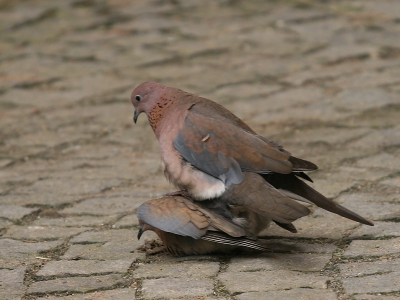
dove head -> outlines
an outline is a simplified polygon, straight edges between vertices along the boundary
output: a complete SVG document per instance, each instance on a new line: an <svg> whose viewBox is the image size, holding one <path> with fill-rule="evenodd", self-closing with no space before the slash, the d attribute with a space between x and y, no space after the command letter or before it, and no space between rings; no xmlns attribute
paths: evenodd
<svg viewBox="0 0 400 300"><path fill-rule="evenodd" d="M167 87L155 82L144 82L134 89L131 95L131 101L135 109L133 121L136 123L139 115L143 112L149 117L150 114L153 109L163 99L162 95L166 92Z"/></svg>
<svg viewBox="0 0 400 300"><path fill-rule="evenodd" d="M149 230L153 231L157 233L157 228L155 228L148 224L143 222L142 220L139 220L139 229L137 237L139 241L142 235L145 231Z"/></svg>

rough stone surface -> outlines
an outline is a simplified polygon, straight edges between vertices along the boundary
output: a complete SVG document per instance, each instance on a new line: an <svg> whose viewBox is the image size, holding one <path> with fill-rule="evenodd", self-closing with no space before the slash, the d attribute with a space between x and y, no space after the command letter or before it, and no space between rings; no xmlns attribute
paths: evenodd
<svg viewBox="0 0 400 300"><path fill-rule="evenodd" d="M188 296L192 297L210 295L213 291L213 281L208 279L198 279L166 278L162 278L158 279L152 279L144 280L142 287L142 291L144 295L144 297L149 299L165 297L170 299L171 298L175 298Z"/></svg>
<svg viewBox="0 0 400 300"><path fill-rule="evenodd" d="M139 268L132 273L135 278L153 278L166 277L170 278L177 277L191 278L202 277L211 277L216 276L219 270L219 264L216 262L198 262L189 261L180 263L158 264L144 264Z"/></svg>
<svg viewBox="0 0 400 300"><path fill-rule="evenodd" d="M258 258L233 258L227 270L229 272L250 272L262 270L277 270L281 269L284 270L319 271L323 269L325 265L331 260L331 254L306 254L302 253L300 254L266 254Z"/></svg>
<svg viewBox="0 0 400 300"><path fill-rule="evenodd" d="M391 222L380 222L378 221L374 223L374 227L370 228L372 227L366 225L362 225L361 227L356 229L350 236L350 238L358 238L358 239L374 237L374 238L387 237L395 237L400 236L400 225L399 223Z"/></svg>
<svg viewBox="0 0 400 300"><path fill-rule="evenodd" d="M12 237L17 239L30 240L51 240L73 236L88 229L83 227L79 228L69 228L66 231L63 227L40 226L11 226L7 231L4 237Z"/></svg>
<svg viewBox="0 0 400 300"><path fill-rule="evenodd" d="M384 293L393 292L400 292L400 272L394 272L387 274L381 274L362 277L347 278L343 280L343 285L346 292L350 294L369 293L386 292Z"/></svg>
<svg viewBox="0 0 400 300"><path fill-rule="evenodd" d="M81 275L85 275L111 273L125 273L133 262L130 260L109 260L105 261L87 260L79 260L77 261L56 261L47 263L43 268L36 273L37 276L46 277L50 276L63 277Z"/></svg>
<svg viewBox="0 0 400 300"><path fill-rule="evenodd" d="M110 275L99 276L85 277L73 277L61 278L52 280L35 282L28 288L28 293L32 294L43 293L66 292L82 292L80 293L101 289L109 289L119 284L124 284L124 279L119 275L114 274Z"/></svg>
<svg viewBox="0 0 400 300"><path fill-rule="evenodd" d="M41 251L48 251L62 244L62 241L39 242L35 243L31 242L25 242L4 238L0 239L0 268L12 268L21 266L25 266L38 261L37 257Z"/></svg>
<svg viewBox="0 0 400 300"><path fill-rule="evenodd" d="M370 275L380 273L400 272L400 259L385 259L381 261L369 262L351 263L338 265L342 274L347 277L361 277L366 275Z"/></svg>
<svg viewBox="0 0 400 300"><path fill-rule="evenodd" d="M328 300L336 300L337 298L335 293L331 291L323 290L319 289L299 288L294 288L294 289L283 291L258 292L253 292L245 293L235 296L240 300L259 300L266 299L287 300L294 299L315 300L325 299Z"/></svg>
<svg viewBox="0 0 400 300"><path fill-rule="evenodd" d="M0 298L5 299L20 299L24 295L26 288L23 283L26 270L26 267L20 267L12 270L4 269L0 269Z"/></svg>
<svg viewBox="0 0 400 300"><path fill-rule="evenodd" d="M31 208L26 208L14 205L0 205L0 218L15 219L20 219L27 215L28 215L34 211L36 210Z"/></svg>
<svg viewBox="0 0 400 300"><path fill-rule="evenodd" d="M316 274L310 274L292 271L275 270L277 271L266 271L244 272L227 272L219 275L218 277L231 293L244 292L266 291L290 289L303 287L319 289L323 289L327 287L326 283L328 279L327 277Z"/></svg>
<svg viewBox="0 0 400 300"><path fill-rule="evenodd" d="M62 300L60 299L67 300L132 300L136 299L136 290L133 288L123 288L119 289L106 291L97 291L92 293L78 294L70 296L58 297L46 297L42 298L42 297L37 298L37 300Z"/></svg>
<svg viewBox="0 0 400 300"><path fill-rule="evenodd" d="M344 256L352 257L363 256L378 256L383 255L400 253L400 238L394 238L396 239L384 240L356 240L352 241L350 245L344 253Z"/></svg>
<svg viewBox="0 0 400 300"><path fill-rule="evenodd" d="M243 299L393 299L399 296L396 269L399 257L400 175L400 77L399 0L293 1L231 1L81 0L59 1L37 0L33 1L0 1L0 280L7 279L0 286L0 299L150 299L154 298ZM160 163L158 143L145 117L132 124L133 109L129 100L132 89L143 81L155 81L212 99L228 108L261 135L280 143L295 156L313 161L320 169L309 173L317 190L348 208L375 221L375 227L362 225L314 207L310 215L294 222L299 233L291 233L274 224L259 235L270 252L248 255L173 257L165 252L150 255L137 247L154 245L155 235L147 231L138 242L136 210L140 204L174 190L164 177Z"/></svg>

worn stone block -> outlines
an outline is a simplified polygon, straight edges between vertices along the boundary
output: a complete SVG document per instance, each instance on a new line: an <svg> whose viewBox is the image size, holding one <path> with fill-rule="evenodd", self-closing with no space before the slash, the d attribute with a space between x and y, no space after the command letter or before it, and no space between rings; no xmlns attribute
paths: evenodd
<svg viewBox="0 0 400 300"><path fill-rule="evenodd" d="M322 299L331 300L337 300L336 294L332 291L321 289L299 288L295 288L288 290L281 291L259 292L253 292L243 293L236 296L239 300L261 300L265 299L284 300L300 299L307 300L318 300Z"/></svg>
<svg viewBox="0 0 400 300"><path fill-rule="evenodd" d="M227 269L227 272L250 272L264 270L283 270L306 271L318 271L323 269L325 265L331 260L331 254L307 254L303 253L299 254L277 254L263 254L256 258L250 258L246 257L240 258L233 258Z"/></svg>
<svg viewBox="0 0 400 300"><path fill-rule="evenodd" d="M174 278L162 278L158 279L145 279L142 284L142 292L145 299L150 299L164 297L171 299L171 298L190 297L195 297L211 295L213 292L213 280L208 279L188 278L190 279Z"/></svg>
<svg viewBox="0 0 400 300"><path fill-rule="evenodd" d="M68 292L80 292L82 293L92 291L105 289L109 289L119 284L124 284L125 282L121 275L113 274L109 275L98 276L84 277L73 277L61 278L52 280L35 282L31 284L26 293L32 294L43 293Z"/></svg>
<svg viewBox="0 0 400 300"><path fill-rule="evenodd" d="M340 270L342 275L346 277L362 277L366 275L381 274L393 272L399 272L400 268L400 259L386 259L378 261L370 262L348 263L339 265Z"/></svg>
<svg viewBox="0 0 400 300"><path fill-rule="evenodd" d="M400 238L396 238L388 240L356 240L352 241L348 248L344 251L343 255L347 257L370 256L382 256L384 255L400 253Z"/></svg>
<svg viewBox="0 0 400 300"><path fill-rule="evenodd" d="M44 277L53 276L62 277L97 274L116 273L125 273L129 268L133 262L132 258L131 260L109 260L105 261L91 260L87 260L67 261L63 260L59 261L52 261L48 262L45 266L36 273L37 276Z"/></svg>
<svg viewBox="0 0 400 300"><path fill-rule="evenodd" d="M314 274L282 270L275 270L273 271L238 272L228 272L220 274L218 277L223 283L225 285L229 292L233 293L246 292L260 292L276 290L281 290L297 288L309 288L322 289L326 288L327 277L318 274Z"/></svg>
<svg viewBox="0 0 400 300"><path fill-rule="evenodd" d="M20 267L11 270L5 269L0 269L0 298L5 299L20 299L24 295L26 288L24 284L24 278L26 267Z"/></svg>
<svg viewBox="0 0 400 300"><path fill-rule="evenodd" d="M216 262L212 262L202 261L198 262L194 261L185 261L178 263L162 263L140 264L138 268L132 273L135 278L158 278L163 277L172 278L176 277L193 278L198 278L211 277L217 275L219 268L219 264Z"/></svg>
<svg viewBox="0 0 400 300"><path fill-rule="evenodd" d="M388 292L396 292L400 291L400 273L396 272L385 274L379 274L362 277L358 277L348 278L343 279L343 286L347 294L371 293Z"/></svg>

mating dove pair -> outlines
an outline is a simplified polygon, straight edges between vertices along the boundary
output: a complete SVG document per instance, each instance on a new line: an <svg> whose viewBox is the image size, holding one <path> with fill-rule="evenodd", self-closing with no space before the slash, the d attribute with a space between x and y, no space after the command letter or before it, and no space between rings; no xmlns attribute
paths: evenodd
<svg viewBox="0 0 400 300"><path fill-rule="evenodd" d="M214 102L174 88L167 87L155 82L144 82L132 92L131 100L135 109L134 116L135 124L142 111L146 114L149 122L159 142L163 172L167 179L181 190L161 198L148 201L140 206L137 212L140 226L138 239L146 229L155 231L168 251L174 255L186 255L224 252L243 247L261 250L267 250L257 239L257 235L273 221L278 225L292 232L296 232L293 221L309 214L310 210L297 201L313 203L321 208L358 222L373 226L372 222L330 200L306 184L303 180L313 182L303 171L317 170L317 166L310 162L294 157L280 145L257 134L245 123L225 108Z"/></svg>

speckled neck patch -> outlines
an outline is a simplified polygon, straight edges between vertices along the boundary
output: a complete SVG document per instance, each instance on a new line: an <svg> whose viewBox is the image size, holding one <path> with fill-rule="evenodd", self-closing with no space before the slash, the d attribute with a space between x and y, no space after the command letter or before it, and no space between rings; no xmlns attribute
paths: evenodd
<svg viewBox="0 0 400 300"><path fill-rule="evenodd" d="M151 110L148 115L148 119L150 124L153 129L155 133L161 121L166 110L168 110L174 102L174 99L171 99L167 97L167 95L163 94L158 101Z"/></svg>

